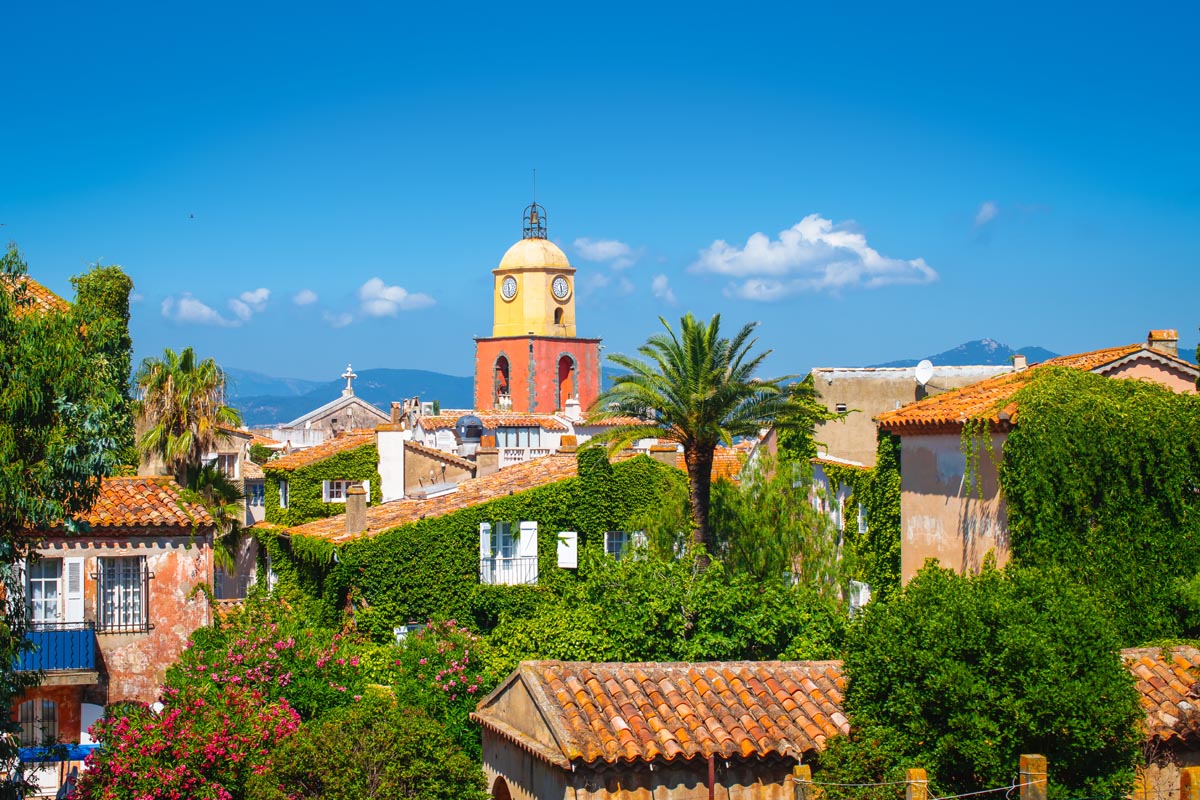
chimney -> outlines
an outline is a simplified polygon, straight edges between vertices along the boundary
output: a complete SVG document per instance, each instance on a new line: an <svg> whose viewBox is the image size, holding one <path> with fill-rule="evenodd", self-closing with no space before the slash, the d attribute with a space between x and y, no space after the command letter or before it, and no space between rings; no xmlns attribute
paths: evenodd
<svg viewBox="0 0 1200 800"><path fill-rule="evenodd" d="M578 423L582 421L583 417L580 401L577 397L572 397L565 402L564 407L564 417L573 423Z"/></svg>
<svg viewBox="0 0 1200 800"><path fill-rule="evenodd" d="M476 468L474 477L478 478L499 472L499 452L493 435L486 435L481 437L481 442L475 453Z"/></svg>
<svg viewBox="0 0 1200 800"><path fill-rule="evenodd" d="M678 447L674 444L661 443L653 445L649 448L649 455L652 459L668 466L676 466L678 461Z"/></svg>
<svg viewBox="0 0 1200 800"><path fill-rule="evenodd" d="M561 438L558 453L574 453L578 451L578 439L576 435L570 434L564 434Z"/></svg>
<svg viewBox="0 0 1200 800"><path fill-rule="evenodd" d="M405 417L403 405L400 402L394 401L391 404L390 419L391 424L400 424L405 421Z"/></svg>
<svg viewBox="0 0 1200 800"><path fill-rule="evenodd" d="M347 489L346 506L346 533L352 535L360 533L366 530L366 506L367 502L366 491L360 482L355 482Z"/></svg>
<svg viewBox="0 0 1200 800"><path fill-rule="evenodd" d="M1015 371L1020 371L1026 369L1027 365L1027 358L1022 354L1014 354L1012 357L1012 363Z"/></svg>
<svg viewBox="0 0 1200 800"><path fill-rule="evenodd" d="M1174 357L1178 357L1178 332L1174 329L1165 329L1161 330L1153 330L1149 331L1147 339L1147 346L1150 348Z"/></svg>

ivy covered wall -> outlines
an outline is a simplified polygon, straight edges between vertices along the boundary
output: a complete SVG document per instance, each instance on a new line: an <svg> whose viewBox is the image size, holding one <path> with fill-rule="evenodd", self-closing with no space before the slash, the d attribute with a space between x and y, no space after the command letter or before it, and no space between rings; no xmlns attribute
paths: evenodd
<svg viewBox="0 0 1200 800"><path fill-rule="evenodd" d="M846 504L844 537L854 556L854 578L870 585L873 599L884 599L899 588L901 572L901 526L900 439L884 431L878 433L876 466L870 470L827 463L820 464L834 491L839 484L851 489ZM859 503L864 507L867 526L866 532L860 532L857 511Z"/></svg>
<svg viewBox="0 0 1200 800"><path fill-rule="evenodd" d="M601 448L586 448L578 453L579 476L508 495L440 517L422 520L350 542L336 550L326 540L261 534L260 538L270 557L280 588L298 590L308 601L310 615L329 622L337 619L349 601L354 605L356 626L381 641L391 637L393 625L436 618L468 618L474 597L479 593L479 524L484 523L532 521L538 522L539 586L577 579L578 570L557 568L557 533L572 530L579 534L579 569L587 570L588 554L602 553L604 531L624 530L671 490L663 482L686 482L683 472L642 455L611 465Z"/></svg>
<svg viewBox="0 0 1200 800"><path fill-rule="evenodd" d="M267 521L278 525L291 526L343 513L345 509L344 503L327 503L323 501L323 480L337 480L370 481L370 504L376 504L382 501L381 479L378 470L378 452L375 444L367 444L354 449L334 454L315 463L292 470L272 469L270 461L263 465L266 478L265 512ZM280 507L280 484L287 480L289 499L287 509Z"/></svg>

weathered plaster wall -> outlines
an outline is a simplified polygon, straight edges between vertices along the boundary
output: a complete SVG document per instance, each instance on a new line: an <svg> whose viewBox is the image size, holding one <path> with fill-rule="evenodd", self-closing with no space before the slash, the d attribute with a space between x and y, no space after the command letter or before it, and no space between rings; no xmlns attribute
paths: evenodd
<svg viewBox="0 0 1200 800"><path fill-rule="evenodd" d="M81 733L81 709L83 686L69 685L67 686L40 686L30 689L15 702L12 709L12 717L15 722L18 718L19 704L31 700L52 700L56 705L59 741L68 742L79 742Z"/></svg>
<svg viewBox="0 0 1200 800"><path fill-rule="evenodd" d="M967 462L958 434L904 436L902 446L901 508L902 522L902 580L907 581L922 567L928 558L936 558L942 565L961 571L978 571L987 553L994 550L999 566L1007 562L1009 554L1005 503L999 492L998 470L1005 434L993 434L990 454L981 441L976 476L977 485L969 493L965 477Z"/></svg>
<svg viewBox="0 0 1200 800"><path fill-rule="evenodd" d="M488 787L494 798L505 798L502 785L513 800L708 800L707 763L704 759L655 763L653 770L646 762L593 766L577 762L574 770L566 770L537 757L508 740L485 729L483 736L484 770ZM724 800L794 800L794 788L789 779L794 760L778 759L744 761L716 759L716 796Z"/></svg>
<svg viewBox="0 0 1200 800"><path fill-rule="evenodd" d="M410 490L429 485L446 482L456 483L472 476L472 470L460 465L451 463L426 453L408 449L404 455L404 485Z"/></svg>
<svg viewBox="0 0 1200 800"><path fill-rule="evenodd" d="M1196 393L1197 388L1192 377L1179 368L1158 363L1147 358L1142 358L1119 366L1103 373L1109 377L1114 377L1146 380L1159 383L1177 392L1184 393Z"/></svg>
<svg viewBox="0 0 1200 800"><path fill-rule="evenodd" d="M1181 768L1200 766L1200 751L1181 748L1168 748L1158 754L1158 758L1148 765L1139 768L1134 791L1130 794L1131 800L1180 800Z"/></svg>
<svg viewBox="0 0 1200 800"><path fill-rule="evenodd" d="M146 556L148 568L154 577L149 581L148 614L153 627L146 633L97 633L99 670L108 680L107 703L125 700L155 702L167 667L176 661L185 646L189 633L211 621L211 609L205 593L192 591L200 584L213 585L213 569L211 533L201 532L192 535L107 537L80 539L51 538L38 551L49 558L84 557L84 618L95 621L97 613L97 558L105 557Z"/></svg>

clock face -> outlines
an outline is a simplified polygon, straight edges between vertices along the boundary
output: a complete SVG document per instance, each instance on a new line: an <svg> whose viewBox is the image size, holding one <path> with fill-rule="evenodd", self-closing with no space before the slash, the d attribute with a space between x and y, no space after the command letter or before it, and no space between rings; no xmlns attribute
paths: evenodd
<svg viewBox="0 0 1200 800"><path fill-rule="evenodd" d="M501 288L501 293L504 299L509 300L513 299L517 293L517 283L515 277L509 276L504 278Z"/></svg>
<svg viewBox="0 0 1200 800"><path fill-rule="evenodd" d="M552 292L555 297L560 300L564 300L568 297L570 290L569 283L565 277L559 276L554 278L552 285Z"/></svg>

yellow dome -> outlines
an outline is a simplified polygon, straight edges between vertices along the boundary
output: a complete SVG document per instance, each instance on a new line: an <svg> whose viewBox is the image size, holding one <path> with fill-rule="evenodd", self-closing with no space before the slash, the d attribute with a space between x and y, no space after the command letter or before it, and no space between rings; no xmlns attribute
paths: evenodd
<svg viewBox="0 0 1200 800"><path fill-rule="evenodd" d="M501 260L498 269L529 268L548 268L571 269L568 259L561 249L549 240L540 238L525 238L510 247Z"/></svg>

